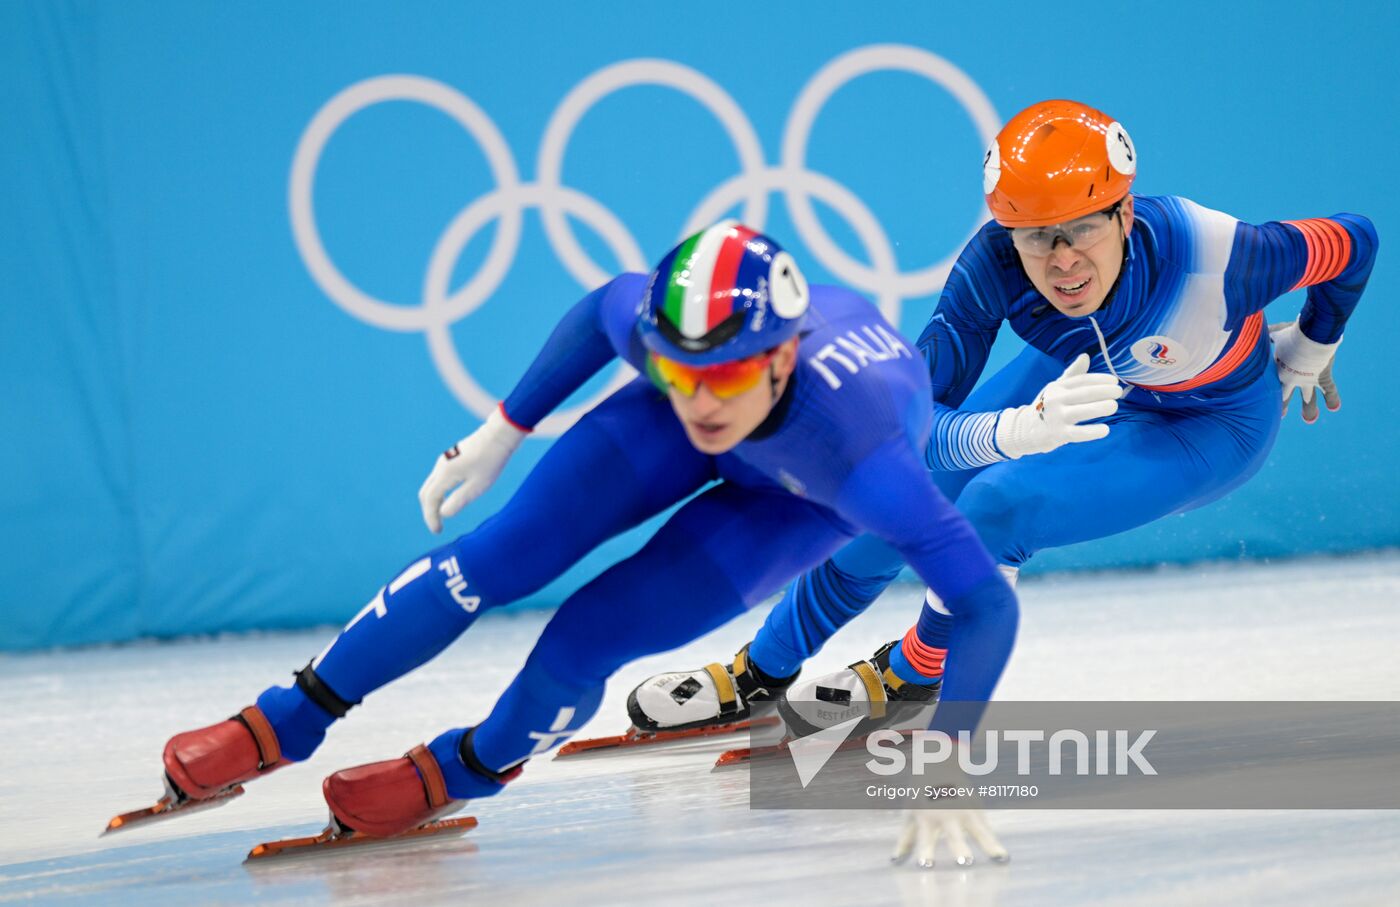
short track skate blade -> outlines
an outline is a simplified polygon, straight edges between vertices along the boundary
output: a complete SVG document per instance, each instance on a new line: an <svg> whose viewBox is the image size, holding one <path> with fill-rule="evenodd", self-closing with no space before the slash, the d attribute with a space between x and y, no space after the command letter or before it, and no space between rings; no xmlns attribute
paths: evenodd
<svg viewBox="0 0 1400 907"><path fill-rule="evenodd" d="M729 750L720 754L711 772L749 766L754 762L787 755L792 737L778 744L774 745ZM846 751L863 747L869 735L861 735L857 737L847 738L835 751Z"/></svg>
<svg viewBox="0 0 1400 907"><path fill-rule="evenodd" d="M288 857L317 854L333 850L397 845L417 839L447 836L460 836L478 825L476 817L461 817L430 822L409 831L389 837L375 837L352 831L344 834L332 826L313 836L290 838L259 844L248 853L244 863Z"/></svg>
<svg viewBox="0 0 1400 907"><path fill-rule="evenodd" d="M120 814L111 819L101 835L103 836L192 812L222 806L245 792L241 784L233 787L215 796L203 799L176 799L173 795L168 793L150 807Z"/></svg>
<svg viewBox="0 0 1400 907"><path fill-rule="evenodd" d="M749 765L755 760L761 760L787 753L787 744L785 742L777 745L748 748L742 748L730 750L721 753L712 769L714 771L745 767Z"/></svg>
<svg viewBox="0 0 1400 907"><path fill-rule="evenodd" d="M647 732L633 727L623 734L614 736L572 741L560 747L553 758L558 759L590 753L694 740L743 732L756 728L776 724L777 720L774 716L711 726L669 731Z"/></svg>

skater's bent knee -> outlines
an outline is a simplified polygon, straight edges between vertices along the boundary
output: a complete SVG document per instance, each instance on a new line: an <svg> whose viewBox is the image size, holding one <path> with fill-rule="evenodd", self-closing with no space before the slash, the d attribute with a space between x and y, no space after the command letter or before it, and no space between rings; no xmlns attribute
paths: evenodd
<svg viewBox="0 0 1400 907"><path fill-rule="evenodd" d="M985 545L995 557L1004 560L1007 553L1024 549L1047 507L1053 503L1043 489L1024 487L1021 483L1004 476L989 478L980 477L969 483L956 502L957 508L972 525Z"/></svg>

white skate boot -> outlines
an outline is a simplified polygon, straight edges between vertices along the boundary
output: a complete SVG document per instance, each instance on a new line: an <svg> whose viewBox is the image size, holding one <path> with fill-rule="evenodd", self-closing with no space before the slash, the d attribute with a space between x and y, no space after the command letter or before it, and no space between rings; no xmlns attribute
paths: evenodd
<svg viewBox="0 0 1400 907"><path fill-rule="evenodd" d="M901 642L895 641L884 645L867 660L859 661L840 671L789 686L779 702L778 711L792 737L802 737L856 718L864 719L852 732L853 736L868 734L879 728L910 729L916 725L926 726L931 713L928 707L938 700L941 679L926 685L909 683L896 676L889 666L891 650Z"/></svg>
<svg viewBox="0 0 1400 907"><path fill-rule="evenodd" d="M728 665L713 663L697 670L656 675L639 685L628 697L628 712L636 728L642 731L673 731L729 724L750 719L757 704L774 701L798 676L776 680L761 675L748 658L747 643Z"/></svg>

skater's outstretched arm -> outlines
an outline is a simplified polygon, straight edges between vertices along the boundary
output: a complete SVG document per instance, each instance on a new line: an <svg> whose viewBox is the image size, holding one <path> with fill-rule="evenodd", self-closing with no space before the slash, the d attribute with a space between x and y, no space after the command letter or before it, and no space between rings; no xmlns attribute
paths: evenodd
<svg viewBox="0 0 1400 907"><path fill-rule="evenodd" d="M541 420L615 357L621 357L640 369L646 357L635 331L637 301L644 287L645 275L623 274L586 296L567 312L515 388L479 428L439 456L418 494L425 523L434 534L441 531L443 518L454 516L493 485L506 464L537 422Z"/></svg>
<svg viewBox="0 0 1400 907"><path fill-rule="evenodd" d="M636 332L638 303L646 286L647 275L628 273L619 276L586 296L566 313L515 387L502 403L503 414L515 425L528 431L578 389L590 378L615 358L623 358L640 371L645 369L646 353Z"/></svg>

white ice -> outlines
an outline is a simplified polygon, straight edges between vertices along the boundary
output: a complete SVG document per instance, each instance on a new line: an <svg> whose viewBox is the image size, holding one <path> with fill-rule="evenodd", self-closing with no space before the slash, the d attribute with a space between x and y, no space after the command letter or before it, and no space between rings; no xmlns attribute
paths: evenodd
<svg viewBox="0 0 1400 907"><path fill-rule="evenodd" d="M257 841L320 830L325 814L318 781L335 768L393 756L447 728L479 720L522 662L547 613L489 615L434 663L376 694L336 729L312 761L251 784L248 795L220 809L101 839L96 836L112 814L152 802L159 791L159 749L172 733L228 716L271 682L283 682L323 646L331 630L87 649L1 658L0 902L190 904L204 903L485 904L940 904L1400 904L1400 812L996 811L989 817L1013 856L1010 865L921 870L887 865L898 814L883 812L749 810L746 772L709 772L716 752L744 738L684 749L571 762L536 759L503 795L468 807L482 824L462 839L245 868L242 857ZM1026 581L1020 643L997 695L1002 699L1400 700L1400 554L1267 565L1181 568ZM755 612L682 650L630 665L614 679L603 707L583 736L619 732L627 725L622 700L634 683L660 670L692 667L727 656L750 637L763 615ZM921 590L900 586L831 642L808 670L837 668L901 633L917 612Z"/></svg>

